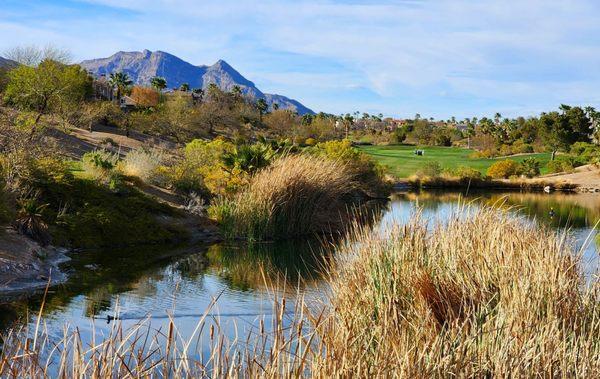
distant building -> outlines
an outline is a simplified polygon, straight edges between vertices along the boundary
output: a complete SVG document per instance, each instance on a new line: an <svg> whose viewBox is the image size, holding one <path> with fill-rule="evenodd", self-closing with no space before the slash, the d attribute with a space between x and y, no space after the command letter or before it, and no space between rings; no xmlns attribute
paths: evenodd
<svg viewBox="0 0 600 379"><path fill-rule="evenodd" d="M397 129L402 127L408 123L407 120L403 119L390 119L388 125L392 126L392 127Z"/></svg>
<svg viewBox="0 0 600 379"><path fill-rule="evenodd" d="M124 110L130 110L134 109L138 107L138 103L132 98L129 96L124 95L126 96L122 96L119 102L120 107Z"/></svg>
<svg viewBox="0 0 600 379"><path fill-rule="evenodd" d="M458 131L465 132L468 128L467 124L461 123L457 123L459 124L455 124L454 126Z"/></svg>
<svg viewBox="0 0 600 379"><path fill-rule="evenodd" d="M94 79L92 83L93 93L94 91L94 97L98 100L113 100L115 96L114 93L114 89L112 85L108 81L104 75L101 75L98 79Z"/></svg>

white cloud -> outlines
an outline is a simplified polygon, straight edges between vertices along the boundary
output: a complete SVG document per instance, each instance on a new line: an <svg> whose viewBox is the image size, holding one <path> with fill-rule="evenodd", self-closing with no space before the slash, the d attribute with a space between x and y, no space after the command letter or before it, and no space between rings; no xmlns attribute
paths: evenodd
<svg viewBox="0 0 600 379"><path fill-rule="evenodd" d="M425 1L314 1L181 0L81 0L86 3L122 9L123 17L104 17L92 14L65 22L59 19L32 26L6 21L0 15L0 34L19 36L19 42L43 38L72 48L77 57L86 58L107 55L117 50L163 49L197 64L210 63L220 58L232 59L235 67L267 91L277 91L293 97L296 91L326 102L318 91L340 92L330 103L343 106L345 91L364 87L379 94L385 101L380 102L382 111L394 113L399 101L412 96L411 104L417 107L444 109L456 105L447 101L460 98L466 110L481 99L505 108L552 105L563 100L597 101L593 91L600 83L597 67L600 62L600 48L597 43L599 6L594 0L563 1L533 0L520 2L455 0ZM273 55L302 56L305 63L300 66L292 58L272 64ZM350 110L362 105L346 103ZM341 72L333 72L327 65L337 67ZM315 106L325 109L329 106L322 103ZM353 94L348 101L356 102Z"/></svg>

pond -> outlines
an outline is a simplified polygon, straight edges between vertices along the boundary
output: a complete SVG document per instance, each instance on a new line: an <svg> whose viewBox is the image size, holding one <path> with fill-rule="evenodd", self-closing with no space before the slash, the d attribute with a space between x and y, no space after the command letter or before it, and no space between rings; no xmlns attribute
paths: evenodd
<svg viewBox="0 0 600 379"><path fill-rule="evenodd" d="M51 289L44 306L44 328L51 337L61 338L65 323L77 328L85 341L91 339L93 333L107 335L113 323L110 317L117 316L126 327L148 318L156 328L164 327L169 321L169 314L175 321L180 334L185 335L193 331L199 319L217 298L216 303L208 312L210 318L219 319L219 325L227 335L244 335L244 330L256 326L259 319L264 319L267 325L272 315L272 290L277 290L281 295L292 299L299 294L311 300L322 301L325 285L320 272L335 255L331 248L322 250L322 242L315 240L285 243L244 245L225 243L208 247L172 249L149 248L79 253L68 265L71 275L69 282ZM451 192L399 192L377 213L376 226L383 229L391 222L406 222L418 208L425 219L444 220L461 204L471 201L474 205L489 204L505 207L532 220L563 230L567 227L578 247L582 247L586 274L591 276L598 268L599 239L594 228L600 217L600 197L592 194L586 195L511 193L473 193L467 196ZM35 323L42 299L41 294L5 302L0 307L0 327L2 331L13 325ZM591 243L583 244L589 236Z"/></svg>

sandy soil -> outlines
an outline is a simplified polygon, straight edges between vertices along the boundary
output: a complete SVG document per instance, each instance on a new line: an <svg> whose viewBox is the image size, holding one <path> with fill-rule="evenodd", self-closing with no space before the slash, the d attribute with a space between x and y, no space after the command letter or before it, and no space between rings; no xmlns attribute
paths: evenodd
<svg viewBox="0 0 600 379"><path fill-rule="evenodd" d="M562 173L546 175L541 177L542 179L556 181L565 181L577 184L579 187L580 192L600 192L600 167L593 165L587 165L576 168L573 173Z"/></svg>

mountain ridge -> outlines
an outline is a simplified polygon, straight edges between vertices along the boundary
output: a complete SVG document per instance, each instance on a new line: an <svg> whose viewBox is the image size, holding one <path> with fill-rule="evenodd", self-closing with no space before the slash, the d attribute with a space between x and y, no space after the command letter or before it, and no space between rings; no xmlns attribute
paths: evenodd
<svg viewBox="0 0 600 379"><path fill-rule="evenodd" d="M301 115L314 112L296 100L281 95L264 93L251 81L246 78L228 63L221 59L212 65L193 65L172 54L160 50L154 51L145 50L141 51L120 51L109 57L85 60L80 63L82 67L95 76L109 75L115 72L125 72L136 85L149 85L152 77L158 76L166 78L168 87L176 88L187 82L191 88L201 88L206 89L212 82L225 91L231 91L235 86L239 86L244 94L255 99L265 99L271 108L277 103L281 109L290 109L297 112Z"/></svg>
<svg viewBox="0 0 600 379"><path fill-rule="evenodd" d="M12 68L17 66L18 64L18 63L12 60L6 58L0 57L0 68Z"/></svg>

